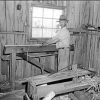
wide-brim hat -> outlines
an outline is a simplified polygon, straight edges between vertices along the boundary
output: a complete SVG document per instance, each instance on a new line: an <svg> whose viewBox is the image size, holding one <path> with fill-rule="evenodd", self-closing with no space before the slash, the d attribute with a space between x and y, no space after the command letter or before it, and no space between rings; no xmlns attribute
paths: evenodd
<svg viewBox="0 0 100 100"><path fill-rule="evenodd" d="M66 22L70 21L64 16L66 15L61 15L58 21L56 22L64 21L68 21Z"/></svg>

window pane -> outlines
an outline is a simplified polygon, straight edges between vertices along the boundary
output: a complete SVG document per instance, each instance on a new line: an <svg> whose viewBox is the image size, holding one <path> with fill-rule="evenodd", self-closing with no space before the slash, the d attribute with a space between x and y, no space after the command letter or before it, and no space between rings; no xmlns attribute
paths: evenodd
<svg viewBox="0 0 100 100"><path fill-rule="evenodd" d="M32 18L32 27L41 28L42 26L42 18Z"/></svg>
<svg viewBox="0 0 100 100"><path fill-rule="evenodd" d="M52 29L43 29L43 36L44 38L49 37L53 36L52 35Z"/></svg>
<svg viewBox="0 0 100 100"><path fill-rule="evenodd" d="M57 19L53 19L53 28L59 28L59 22L57 22L58 20Z"/></svg>
<svg viewBox="0 0 100 100"><path fill-rule="evenodd" d="M59 19L60 15L62 15L62 10L58 10L54 9L53 16L53 18L55 18Z"/></svg>
<svg viewBox="0 0 100 100"><path fill-rule="evenodd" d="M34 37L38 38L42 37L42 29L40 28L32 28L32 37Z"/></svg>
<svg viewBox="0 0 100 100"><path fill-rule="evenodd" d="M62 13L62 10L56 9L47 8L37 7L33 7L32 18L32 37L35 38L48 38L52 37L56 35L56 32L59 27L59 22L57 22L59 18Z"/></svg>
<svg viewBox="0 0 100 100"><path fill-rule="evenodd" d="M59 29L53 29L52 32L52 37L56 35L57 34L57 30Z"/></svg>
<svg viewBox="0 0 100 100"><path fill-rule="evenodd" d="M37 7L33 7L33 10L32 17L42 17L43 15L43 8Z"/></svg>
<svg viewBox="0 0 100 100"><path fill-rule="evenodd" d="M44 28L52 28L52 19L43 19L43 24Z"/></svg>
<svg viewBox="0 0 100 100"><path fill-rule="evenodd" d="M46 18L52 18L53 16L53 9L44 8L44 13L43 17Z"/></svg>

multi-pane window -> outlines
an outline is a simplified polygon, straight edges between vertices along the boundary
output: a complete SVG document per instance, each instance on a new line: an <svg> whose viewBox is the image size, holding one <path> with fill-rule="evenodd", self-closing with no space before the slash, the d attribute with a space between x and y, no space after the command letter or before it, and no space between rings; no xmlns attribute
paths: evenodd
<svg viewBox="0 0 100 100"><path fill-rule="evenodd" d="M38 7L32 7L32 38L48 38L53 37L56 33L56 32L59 28L59 23L57 22L59 18L62 13L63 10L61 9L48 8Z"/></svg>

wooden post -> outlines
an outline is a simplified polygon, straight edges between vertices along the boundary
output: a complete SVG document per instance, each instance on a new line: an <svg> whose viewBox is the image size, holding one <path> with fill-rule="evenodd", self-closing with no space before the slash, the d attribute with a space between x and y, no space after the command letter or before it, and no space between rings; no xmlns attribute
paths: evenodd
<svg viewBox="0 0 100 100"><path fill-rule="evenodd" d="M32 98L32 100L39 100L37 93L37 88L35 83L31 81L29 81L28 84L28 88L27 93L30 98Z"/></svg>
<svg viewBox="0 0 100 100"><path fill-rule="evenodd" d="M58 72L58 50L56 55L55 53L55 71Z"/></svg>
<svg viewBox="0 0 100 100"><path fill-rule="evenodd" d="M2 77L1 70L1 52L2 48L1 47L1 42L0 45L0 81L2 81Z"/></svg>
<svg viewBox="0 0 100 100"><path fill-rule="evenodd" d="M39 100L37 93L37 89L36 85L33 86L32 95L33 93L32 98L34 100Z"/></svg>
<svg viewBox="0 0 100 100"><path fill-rule="evenodd" d="M10 80L12 87L13 90L15 87L14 80L15 82L15 73L16 61L16 54L15 50L12 49L11 57L10 70Z"/></svg>
<svg viewBox="0 0 100 100"><path fill-rule="evenodd" d="M1 41L0 44L0 82L6 80L6 75L2 75L1 70L2 64L1 66L2 62L1 60L3 53L3 47Z"/></svg>

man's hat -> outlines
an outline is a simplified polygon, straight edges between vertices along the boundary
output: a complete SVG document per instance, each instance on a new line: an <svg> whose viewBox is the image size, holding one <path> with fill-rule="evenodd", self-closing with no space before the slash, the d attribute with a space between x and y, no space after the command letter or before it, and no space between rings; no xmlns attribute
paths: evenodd
<svg viewBox="0 0 100 100"><path fill-rule="evenodd" d="M61 21L67 21L68 23L68 21L65 16L66 15L61 15L58 22Z"/></svg>

